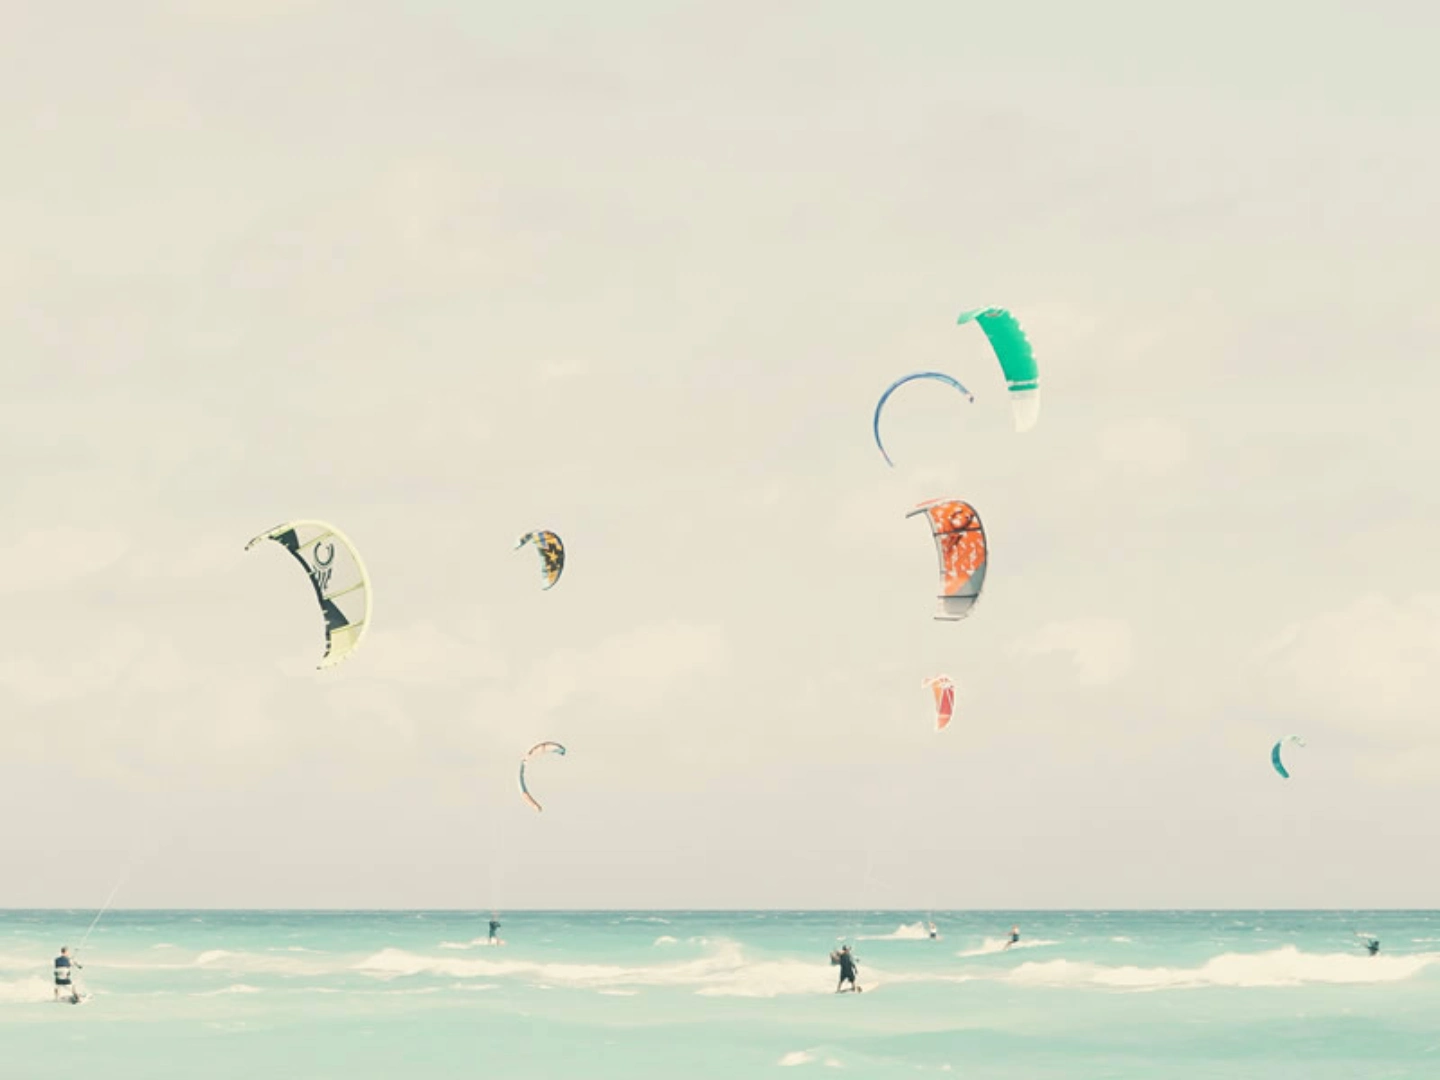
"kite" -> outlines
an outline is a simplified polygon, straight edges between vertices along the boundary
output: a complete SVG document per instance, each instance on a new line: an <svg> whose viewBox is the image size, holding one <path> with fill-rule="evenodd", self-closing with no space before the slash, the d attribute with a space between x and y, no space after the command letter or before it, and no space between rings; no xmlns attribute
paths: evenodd
<svg viewBox="0 0 1440 1080"><path fill-rule="evenodd" d="M939 603L934 617L938 620L956 621L967 617L979 599L984 583L988 560L986 537L978 513L967 502L951 499L936 499L919 505L905 517L926 514L934 538L939 562L940 586Z"/></svg>
<svg viewBox="0 0 1440 1080"><path fill-rule="evenodd" d="M324 618L326 649L318 668L323 669L339 664L358 648L369 626L372 604L370 579L358 551L350 540L334 526L319 520L301 520L280 525L250 540L245 546L247 551L263 540L272 540L283 546L305 568Z"/></svg>
<svg viewBox="0 0 1440 1080"><path fill-rule="evenodd" d="M902 377L885 390L878 402L875 409L872 426L875 441L887 463L893 467L893 463L883 445L880 434L880 422L882 410L893 392L901 386L911 381L921 379L932 379L941 381L953 387L967 396L968 400L973 403L974 397L959 381L946 374L938 372L917 372Z"/></svg>
<svg viewBox="0 0 1440 1080"><path fill-rule="evenodd" d="M557 742L545 741L536 744L530 748L521 760L519 772L519 785L523 799L538 812L542 812L543 808L529 792L525 777L527 763L533 758L546 753L555 753L562 756L566 754L566 748Z"/></svg>
<svg viewBox="0 0 1440 1080"><path fill-rule="evenodd" d="M949 675L937 675L923 681L922 686L932 690L935 706L935 728L937 732L944 730L952 719L955 703L955 686Z"/></svg>
<svg viewBox="0 0 1440 1080"><path fill-rule="evenodd" d="M541 556L541 571L546 583L542 588L547 590L554 586L560 577L565 565L565 549L560 537L551 530L536 530L527 533L519 540L514 550L519 550L529 543L533 543Z"/></svg>
<svg viewBox="0 0 1440 1080"><path fill-rule="evenodd" d="M964 312L958 317L957 326L976 321L987 337L1002 368L1009 391L1015 430L1024 433L1035 426L1040 408L1038 368L1031 345L1019 323L1009 311L1003 308L985 307Z"/></svg>
<svg viewBox="0 0 1440 1080"><path fill-rule="evenodd" d="M1280 776L1288 779L1290 775L1283 764L1281 758L1282 747L1287 743L1293 742L1301 747L1306 747L1306 742L1298 735L1290 734L1281 739L1272 747L1271 758L1273 767Z"/></svg>

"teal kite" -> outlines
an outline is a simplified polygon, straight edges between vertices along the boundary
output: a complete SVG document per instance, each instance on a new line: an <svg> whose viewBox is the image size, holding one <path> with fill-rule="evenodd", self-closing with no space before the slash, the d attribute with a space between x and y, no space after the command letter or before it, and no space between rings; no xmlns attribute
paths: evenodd
<svg viewBox="0 0 1440 1080"><path fill-rule="evenodd" d="M1032 429L1038 418L1040 404L1038 368L1031 345L1019 323L1010 311L1002 308L986 307L963 312L958 318L957 325L977 321L988 339L1003 370L1009 392L1015 428L1018 433Z"/></svg>
<svg viewBox="0 0 1440 1080"><path fill-rule="evenodd" d="M1298 735L1290 734L1281 739L1272 747L1271 758L1273 767L1280 776L1288 779L1290 775L1281 761L1281 749L1286 743L1293 742L1301 747L1305 747L1307 743Z"/></svg>

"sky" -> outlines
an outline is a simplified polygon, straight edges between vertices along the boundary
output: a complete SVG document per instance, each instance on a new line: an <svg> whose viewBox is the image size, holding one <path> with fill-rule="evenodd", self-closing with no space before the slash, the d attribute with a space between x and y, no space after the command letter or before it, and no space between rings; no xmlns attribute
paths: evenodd
<svg viewBox="0 0 1440 1080"><path fill-rule="evenodd" d="M1440 243L1440 77L1431 61L1440 8L1376 1L1360 19L1337 5L1224 0L1192 10L1135 3L539 3L89 2L18 7L0 44L0 514L0 907L121 907L1050 908L1435 906L1440 835L1440 588L1435 579ZM297 517L335 521L359 546L374 582L373 628L354 657L321 673L322 625L305 577L280 547L244 542ZM912 505L943 494L975 504L992 547L984 598L964 622L934 621L935 547ZM1043 390L1038 426L1017 435L994 356L958 312L987 303L1013 309L1036 348ZM902 373L947 370L976 393L973 405L938 383L897 392L885 414L888 469L869 433L874 400ZM511 547L530 528L556 529L570 552L563 580L544 593L535 552ZM514 776L524 749L545 738L569 747L533 770L543 815L521 803ZM922 680L944 671L961 687L956 722L937 735ZM1269 746L1294 731L1290 781L1270 770Z"/></svg>

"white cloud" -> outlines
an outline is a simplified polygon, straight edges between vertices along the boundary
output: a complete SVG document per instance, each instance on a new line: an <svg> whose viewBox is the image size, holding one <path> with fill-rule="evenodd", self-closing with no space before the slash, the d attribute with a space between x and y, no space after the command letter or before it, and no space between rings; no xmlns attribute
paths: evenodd
<svg viewBox="0 0 1440 1080"><path fill-rule="evenodd" d="M116 532L62 526L28 533L15 542L0 548L0 592L41 590L74 583L115 563L125 552L128 543Z"/></svg>
<svg viewBox="0 0 1440 1080"><path fill-rule="evenodd" d="M950 472L943 468L922 465L907 468L900 476L886 476L864 485L855 484L847 495L836 502L832 538L838 544L869 546L877 541L903 551L915 544L913 534L924 536L924 528L905 518L916 506L948 488L954 482ZM876 460L880 462L880 454L871 441Z"/></svg>
<svg viewBox="0 0 1440 1080"><path fill-rule="evenodd" d="M1371 592L1338 609L1290 624L1256 650L1253 658L1264 704L1277 711L1311 717L1364 734L1415 737L1434 736L1434 703L1440 699L1440 594L1419 594L1399 600Z"/></svg>
<svg viewBox="0 0 1440 1080"><path fill-rule="evenodd" d="M591 368L590 362L582 357L569 356L565 358L541 363L537 370L539 381L544 382L562 381L587 374Z"/></svg>
<svg viewBox="0 0 1440 1080"><path fill-rule="evenodd" d="M127 126L132 129L178 133L193 133L203 126L203 117L182 91L153 85L144 89L130 99L127 109Z"/></svg>
<svg viewBox="0 0 1440 1080"><path fill-rule="evenodd" d="M1100 435L1100 453L1103 460L1128 472L1157 477L1172 471L1187 461L1191 452L1189 434L1176 424L1152 418L1119 423L1106 429Z"/></svg>
<svg viewBox="0 0 1440 1080"><path fill-rule="evenodd" d="M1015 643L1012 650L1021 655L1043 655L1058 652L1068 654L1081 684L1097 686L1115 682L1130 670L1133 660L1132 632L1128 623L1120 619L1086 618L1069 621L1048 623L1032 636Z"/></svg>
<svg viewBox="0 0 1440 1080"><path fill-rule="evenodd" d="M327 0L173 0L171 7L176 12L193 18L243 22L255 22L283 17L289 17L330 6Z"/></svg>
<svg viewBox="0 0 1440 1080"><path fill-rule="evenodd" d="M248 536L238 538L234 535L214 532L185 534L178 523L152 521L151 526L155 535L168 538L160 543L127 551L123 566L133 576L139 578L171 578L176 579L213 578L229 572L243 554L243 545Z"/></svg>
<svg viewBox="0 0 1440 1080"><path fill-rule="evenodd" d="M134 630L102 631L96 635L73 633L66 641L57 637L36 643L38 647L26 653L12 652L0 660L0 684L30 701L44 703L77 700L118 688L143 692L169 692L192 685L200 678L171 643Z"/></svg>
<svg viewBox="0 0 1440 1080"><path fill-rule="evenodd" d="M748 499L751 504L766 508L772 508L778 506L787 495L786 485L777 480L773 480L750 493Z"/></svg>
<svg viewBox="0 0 1440 1080"><path fill-rule="evenodd" d="M564 649L552 654L538 666L527 681L526 695L550 708L559 708L577 696L601 697L639 707L655 704L686 676L723 667L729 657L725 634L718 628L671 620L620 633L587 649Z"/></svg>
<svg viewBox="0 0 1440 1080"><path fill-rule="evenodd" d="M364 641L365 663L357 669L357 676L387 680L407 684L439 684L465 680L502 678L508 670L507 657L495 648L489 627L470 628L464 631L446 632L432 622L420 621L394 630L378 622Z"/></svg>

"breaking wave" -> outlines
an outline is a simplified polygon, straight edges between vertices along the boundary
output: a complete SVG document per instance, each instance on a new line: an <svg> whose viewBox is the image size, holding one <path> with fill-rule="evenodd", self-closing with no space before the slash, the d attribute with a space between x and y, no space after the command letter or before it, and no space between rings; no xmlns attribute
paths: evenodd
<svg viewBox="0 0 1440 1080"><path fill-rule="evenodd" d="M1224 953L1196 967L1166 967L1112 966L1063 959L1022 964L1004 977L1005 981L1018 985L1044 987L1090 987L1134 991L1147 991L1209 987L1250 988L1297 986L1309 984L1353 985L1398 982L1409 978L1440 960L1440 952L1402 956L1363 956L1339 953L1323 954L1302 952L1292 945L1261 953Z"/></svg>
<svg viewBox="0 0 1440 1080"><path fill-rule="evenodd" d="M54 1001L53 982L45 978L35 977L8 981L0 981L0 1003L11 1004Z"/></svg>
<svg viewBox="0 0 1440 1080"><path fill-rule="evenodd" d="M758 950L728 939L681 939L703 946L693 954L663 937L654 940L669 947L649 952L642 943L629 959L614 962L529 956L512 949L495 950L443 942L432 948L381 947L341 954L241 951L213 948L187 955L183 950L142 951L107 958L101 970L194 973L207 979L206 996L255 994L263 989L301 989L293 984L269 982L266 978L303 976L313 983L335 976L345 977L349 993L357 980L375 990L428 989L430 979L468 990L492 989L505 982L597 992L624 998L646 988L668 988L705 997L752 998L832 994L837 973L824 957ZM1038 959L1022 956L1006 963L965 963L963 958L1002 953L1005 939L995 938L948 961L949 951L900 949L916 959L886 972L861 961L860 981L867 991L886 982L899 984L997 982L1016 987L1131 992L1322 985L1360 986L1401 982L1437 966L1440 952L1368 956L1358 952L1305 952L1291 944L1260 952L1221 951L1194 963L1145 966L1064 957L1079 944L1057 949ZM49 968L43 954L0 956L0 1003L42 1002L54 998L50 978L32 972ZM1012 950L1056 947L1060 943L1041 939L1019 942Z"/></svg>
<svg viewBox="0 0 1440 1080"><path fill-rule="evenodd" d="M235 994L251 994L263 992L261 988L246 984L240 983L215 990L198 993L196 996L206 997Z"/></svg>
<svg viewBox="0 0 1440 1080"><path fill-rule="evenodd" d="M513 959L505 960L450 956L432 956L389 947L355 964L352 969L384 980L423 975L457 978L524 978L549 986L598 990L644 986L684 987L704 996L767 997L796 994L829 993L834 990L828 965L788 959L747 961L742 949L734 942L722 942L706 957L681 962L634 966Z"/></svg>
<svg viewBox="0 0 1440 1080"><path fill-rule="evenodd" d="M857 935L856 940L878 941L893 940L929 940L929 934L928 929L924 923L919 922L912 924L903 924L890 933L878 935Z"/></svg>
<svg viewBox="0 0 1440 1080"><path fill-rule="evenodd" d="M958 952L957 956L963 958L983 956L1029 948L1052 946L1060 943L1056 941L1043 939L1022 940L1006 948L1009 941L1008 938L986 938L980 947L974 949Z"/></svg>

